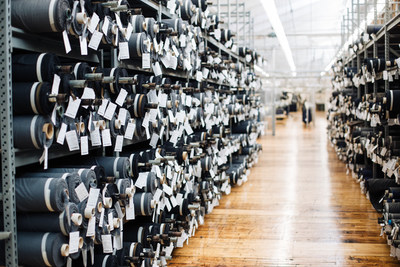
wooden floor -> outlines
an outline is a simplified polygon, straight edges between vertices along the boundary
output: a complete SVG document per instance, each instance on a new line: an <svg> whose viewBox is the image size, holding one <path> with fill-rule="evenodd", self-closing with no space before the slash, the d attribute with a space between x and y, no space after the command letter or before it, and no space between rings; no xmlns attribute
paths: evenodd
<svg viewBox="0 0 400 267"><path fill-rule="evenodd" d="M399 266L398 261L389 256L391 250L380 235L380 228L377 223L378 214L374 211L368 200L361 194L359 186L350 176L346 176L344 164L338 161L326 137L326 123L324 114L320 113L316 121L316 126L305 128L302 124L298 113L277 126L277 137L267 136L261 139L264 151L260 156L258 164L253 168L248 182L240 187L234 188L229 196L224 196L219 206L210 214L206 216L205 224L196 231L196 235L189 240L189 245L175 250L169 266L393 266Z"/></svg>

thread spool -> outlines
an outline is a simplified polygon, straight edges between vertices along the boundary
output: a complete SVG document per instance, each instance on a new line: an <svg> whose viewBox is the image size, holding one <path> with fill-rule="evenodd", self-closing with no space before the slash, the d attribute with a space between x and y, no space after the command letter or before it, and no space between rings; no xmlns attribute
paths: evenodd
<svg viewBox="0 0 400 267"><path fill-rule="evenodd" d="M14 0L11 3L11 15L12 25L27 31L36 33L55 32L61 32L67 28L68 21L71 17L71 9L68 0L38 0L34 1Z"/></svg>

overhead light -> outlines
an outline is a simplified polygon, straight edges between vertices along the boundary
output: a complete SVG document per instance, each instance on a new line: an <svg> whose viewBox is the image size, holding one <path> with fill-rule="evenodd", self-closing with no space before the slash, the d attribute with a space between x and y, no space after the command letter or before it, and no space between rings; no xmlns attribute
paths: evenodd
<svg viewBox="0 0 400 267"><path fill-rule="evenodd" d="M281 21L278 15L278 13L274 0L260 0L268 17L281 46L292 73L296 73L296 67L293 58L292 52L290 48L288 40L283 28Z"/></svg>

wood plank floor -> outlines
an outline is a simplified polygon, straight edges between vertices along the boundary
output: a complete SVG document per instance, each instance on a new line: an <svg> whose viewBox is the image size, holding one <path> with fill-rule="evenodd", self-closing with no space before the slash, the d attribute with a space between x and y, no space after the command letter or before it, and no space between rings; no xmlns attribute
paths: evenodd
<svg viewBox="0 0 400 267"><path fill-rule="evenodd" d="M206 216L205 224L198 229L195 236L190 239L188 245L175 250L169 266L399 266L398 261L389 256L391 250L380 235L380 228L377 223L378 214L374 211L368 200L361 194L359 186L350 176L346 176L344 164L338 160L326 137L326 124L324 113L317 115L316 127L303 127L299 114L295 114L277 127L277 137L267 136L261 139L264 151L260 156L258 164L253 168L248 182L241 186L233 189L231 195L223 197L219 206L210 214Z"/></svg>

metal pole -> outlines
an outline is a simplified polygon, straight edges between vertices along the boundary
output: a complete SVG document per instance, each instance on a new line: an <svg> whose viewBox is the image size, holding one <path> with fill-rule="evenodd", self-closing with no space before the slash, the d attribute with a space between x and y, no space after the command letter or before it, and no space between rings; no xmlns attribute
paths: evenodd
<svg viewBox="0 0 400 267"><path fill-rule="evenodd" d="M230 6L229 1L231 0L227 0L228 15L228 23L227 27L228 31L230 27L230 21L231 23L230 18Z"/></svg>
<svg viewBox="0 0 400 267"><path fill-rule="evenodd" d="M276 131L275 127L276 119L275 99L275 74L272 80L273 83L272 88L272 95L271 99L272 103L272 135L275 136L275 131ZM274 70L275 68L275 47L272 51L272 65Z"/></svg>
<svg viewBox="0 0 400 267"><path fill-rule="evenodd" d="M1 156L1 174L3 217L4 232L9 232L10 236L5 241L5 266L18 266L16 217L15 188L15 156L13 144L12 95L11 61L12 43L11 14L11 0L2 0L0 3L0 27L0 55L0 83L0 108Z"/></svg>
<svg viewBox="0 0 400 267"><path fill-rule="evenodd" d="M235 20L236 26L236 34L238 41L238 45L239 43L240 38L239 35L239 14L238 16L239 10L239 5L238 0L236 0L236 22Z"/></svg>
<svg viewBox="0 0 400 267"><path fill-rule="evenodd" d="M245 23L246 23L245 20L245 4L243 1L242 5L243 7L242 11L243 9L243 46L247 45L246 44L246 35L245 30L246 32L245 28L246 30Z"/></svg>
<svg viewBox="0 0 400 267"><path fill-rule="evenodd" d="M220 0L217 0L217 11L218 19L221 19L220 14Z"/></svg>

